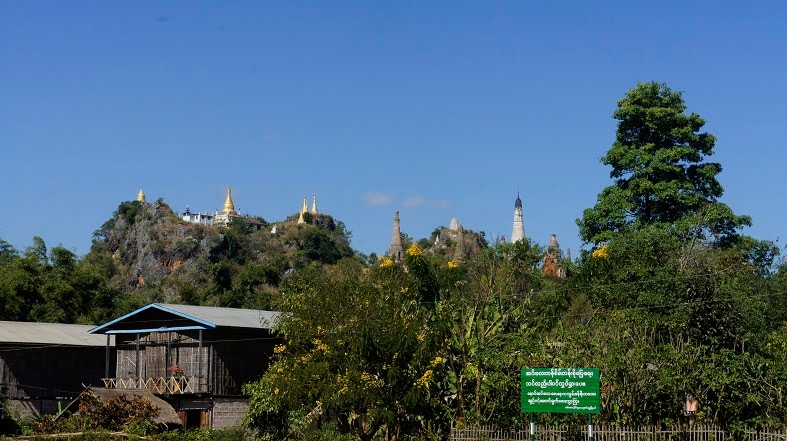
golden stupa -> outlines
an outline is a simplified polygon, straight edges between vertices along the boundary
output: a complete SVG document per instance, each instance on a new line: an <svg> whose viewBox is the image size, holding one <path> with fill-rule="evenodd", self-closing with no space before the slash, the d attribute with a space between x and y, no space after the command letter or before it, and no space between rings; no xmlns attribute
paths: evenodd
<svg viewBox="0 0 787 441"><path fill-rule="evenodd" d="M299 218L297 222L298 224L302 224L305 223L304 214L308 212L308 208L307 199L308 198L304 197L302 206L300 211Z"/></svg>
<svg viewBox="0 0 787 441"><path fill-rule="evenodd" d="M231 189L228 185L227 189L227 193L225 201L223 207L222 212L227 213L234 213L235 209L231 194Z"/></svg>

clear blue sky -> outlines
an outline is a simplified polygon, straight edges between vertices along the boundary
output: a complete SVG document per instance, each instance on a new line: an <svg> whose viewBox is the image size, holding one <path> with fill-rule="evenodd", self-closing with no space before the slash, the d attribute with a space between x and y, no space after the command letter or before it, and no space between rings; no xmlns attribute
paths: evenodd
<svg viewBox="0 0 787 441"><path fill-rule="evenodd" d="M83 254L89 249L92 234L123 200L132 200L142 187L150 200L162 197L176 209L215 210L221 207L225 186L231 184L239 211L278 220L297 211L304 196L317 192L321 209L344 221L353 233L353 247L364 252L384 252L390 239L393 212L400 209L403 231L418 239L455 217L468 228L509 236L517 188L524 201L526 234L544 245L555 232L564 247L580 247L575 221L610 181L609 170L597 160L613 143L615 102L639 81L660 80L683 92L689 108L709 121L705 128L719 138L713 159L722 163L723 200L739 213L754 216L753 236L773 240L787 235L787 208L783 191L787 140L787 7L784 2L590 2L517 1L513 2L124 2L0 1L0 202L0 236L23 250L35 235Z"/></svg>

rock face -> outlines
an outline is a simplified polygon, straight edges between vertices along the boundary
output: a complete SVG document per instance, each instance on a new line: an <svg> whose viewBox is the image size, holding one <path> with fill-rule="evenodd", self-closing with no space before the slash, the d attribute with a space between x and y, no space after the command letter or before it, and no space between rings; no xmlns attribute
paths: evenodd
<svg viewBox="0 0 787 441"><path fill-rule="evenodd" d="M91 253L107 253L111 256L124 282L130 286L140 286L153 281L159 281L175 271L187 272L198 269L197 261L199 257L207 255L221 243L223 238L217 228L202 226L181 221L164 202L157 201L151 204L145 203L122 203L113 217L96 232Z"/></svg>

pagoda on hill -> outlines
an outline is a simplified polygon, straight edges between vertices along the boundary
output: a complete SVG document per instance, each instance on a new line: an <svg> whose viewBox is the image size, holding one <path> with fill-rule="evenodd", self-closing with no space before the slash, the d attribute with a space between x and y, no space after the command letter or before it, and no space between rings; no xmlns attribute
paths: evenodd
<svg viewBox="0 0 787 441"><path fill-rule="evenodd" d="M214 221L213 221L215 225L228 225L233 218L240 217L239 213L235 211L235 208L231 193L231 189L228 185L227 190L226 198L223 207L221 211L215 215Z"/></svg>

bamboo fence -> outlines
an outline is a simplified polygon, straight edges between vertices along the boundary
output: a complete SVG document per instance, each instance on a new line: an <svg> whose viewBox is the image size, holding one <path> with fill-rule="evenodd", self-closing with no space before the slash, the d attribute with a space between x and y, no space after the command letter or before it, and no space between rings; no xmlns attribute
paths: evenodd
<svg viewBox="0 0 787 441"><path fill-rule="evenodd" d="M668 429L654 426L631 427L598 425L593 425L594 441L740 441L787 441L787 429L744 429L740 431L732 432L716 426L698 426ZM530 437L529 428L524 430L500 430L490 426L480 426L451 430L451 441L528 441ZM538 425L536 429L536 441L588 441L587 425L568 428L563 426Z"/></svg>

